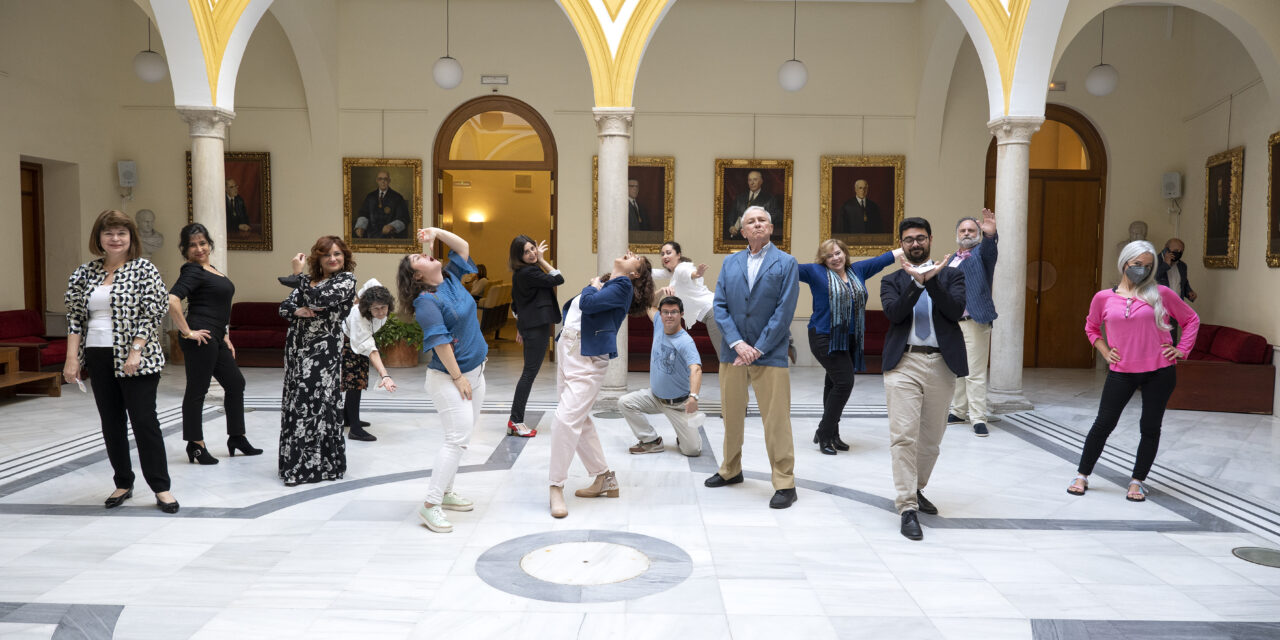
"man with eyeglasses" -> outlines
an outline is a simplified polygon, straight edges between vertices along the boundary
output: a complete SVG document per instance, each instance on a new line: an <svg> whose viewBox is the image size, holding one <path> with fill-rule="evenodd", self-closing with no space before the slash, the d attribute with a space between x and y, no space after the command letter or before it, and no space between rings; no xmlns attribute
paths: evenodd
<svg viewBox="0 0 1280 640"><path fill-rule="evenodd" d="M379 170L375 176L376 189L368 193L356 214L357 217L353 225L353 233L355 237L371 239L409 238L408 228L411 222L411 216L407 202L401 194L390 187L391 182L389 172L385 170Z"/></svg>
<svg viewBox="0 0 1280 640"><path fill-rule="evenodd" d="M959 269L948 266L950 255L935 263L930 260L931 230L929 221L911 216L899 224L899 235L904 251L900 270L884 277L881 283L882 307L890 323L883 350L883 376L890 427L892 470L896 491L895 505L901 517L900 533L913 541L924 537L916 512L936 514L939 510L921 494L930 479L945 429L948 409L957 378L968 374L964 337L958 323L966 307L965 274Z"/></svg>
<svg viewBox="0 0 1280 640"><path fill-rule="evenodd" d="M705 414L698 412L698 403L702 372L701 361L693 339L683 328L683 304L680 298L668 295L661 300L653 317L653 341L650 353L650 387L626 394L619 401L619 409L639 441L628 450L632 455L664 452L662 439L648 422L646 415L665 414L670 421L677 435L676 443L682 454L691 457L700 456L702 439L698 429L705 420Z"/></svg>

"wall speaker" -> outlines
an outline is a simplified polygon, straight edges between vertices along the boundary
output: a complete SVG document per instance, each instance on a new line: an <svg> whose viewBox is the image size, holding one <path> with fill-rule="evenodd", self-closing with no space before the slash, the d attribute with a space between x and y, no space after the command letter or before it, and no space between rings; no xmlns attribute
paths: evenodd
<svg viewBox="0 0 1280 640"><path fill-rule="evenodd" d="M137 185L137 173L136 162L129 160L122 160L117 163L119 187L133 187Z"/></svg>
<svg viewBox="0 0 1280 640"><path fill-rule="evenodd" d="M1165 199L1174 199L1182 197L1182 175L1178 172L1167 172L1162 175L1161 186L1161 196Z"/></svg>

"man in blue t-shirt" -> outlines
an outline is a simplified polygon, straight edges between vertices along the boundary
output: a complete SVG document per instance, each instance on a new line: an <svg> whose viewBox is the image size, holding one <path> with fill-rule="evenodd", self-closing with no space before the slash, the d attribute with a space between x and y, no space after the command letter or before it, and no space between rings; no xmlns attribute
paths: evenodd
<svg viewBox="0 0 1280 640"><path fill-rule="evenodd" d="M705 414L698 412L698 400L702 374L701 361L693 339L683 328L683 304L679 297L667 296L661 300L653 317L654 327L650 366L650 389L642 389L623 396L619 401L620 411L640 441L628 450L633 454L657 453L665 450L662 441L645 416L662 413L670 420L677 434L677 446L684 455L692 457L700 456L702 439L698 429L705 420Z"/></svg>

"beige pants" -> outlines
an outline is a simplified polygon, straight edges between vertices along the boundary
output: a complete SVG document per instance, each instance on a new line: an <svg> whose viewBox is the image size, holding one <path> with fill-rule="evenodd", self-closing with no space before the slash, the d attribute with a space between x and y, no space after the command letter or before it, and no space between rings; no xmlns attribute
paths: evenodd
<svg viewBox="0 0 1280 640"><path fill-rule="evenodd" d="M945 431L949 399L947 395L955 386L956 376L947 366L941 354L923 354L907 352L895 368L883 375L890 427L892 470L896 492L895 505L899 513L918 509L916 493L927 485L939 453L939 446Z"/></svg>
<svg viewBox="0 0 1280 640"><path fill-rule="evenodd" d="M619 400L619 410L640 442L651 442L660 437L647 419L647 415L663 414L669 419L677 435L677 443L682 454L694 458L701 454L701 435L696 426L691 425L691 417L698 414L688 414L684 404L675 405L664 403L655 396L650 389L643 389L623 395Z"/></svg>
<svg viewBox="0 0 1280 640"><path fill-rule="evenodd" d="M987 398L987 377L992 326L971 320L959 322L965 342L969 375L956 380L954 393L951 404L953 412L956 416L976 422L985 422L989 418Z"/></svg>
<svg viewBox="0 0 1280 640"><path fill-rule="evenodd" d="M589 474L594 477L608 471L608 465L590 413L602 384L609 361L607 356L581 356L579 335L576 331L564 330L557 344L557 387L559 399L552 426L552 444L550 460L549 479L551 485L562 487L568 476L568 469L576 452Z"/></svg>
<svg viewBox="0 0 1280 640"><path fill-rule="evenodd" d="M784 367L742 366L722 362L720 366L721 404L725 432L722 464L719 471L720 477L728 479L742 472L741 451L744 439L745 418L748 400L747 384L754 390L762 416L766 448L772 469L772 484L775 490L794 488L794 448L790 419L790 388L789 369Z"/></svg>

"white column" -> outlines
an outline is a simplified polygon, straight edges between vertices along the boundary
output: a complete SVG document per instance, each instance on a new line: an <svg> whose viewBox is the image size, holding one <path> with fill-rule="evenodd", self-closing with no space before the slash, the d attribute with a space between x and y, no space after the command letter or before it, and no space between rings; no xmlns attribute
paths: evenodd
<svg viewBox="0 0 1280 640"><path fill-rule="evenodd" d="M208 227L214 247L210 263L225 273L230 273L227 257L224 150L227 128L235 116L234 112L216 107L177 107L180 114L189 125L191 137L193 220Z"/></svg>
<svg viewBox="0 0 1280 640"><path fill-rule="evenodd" d="M1002 413L1030 410L1034 405L1023 395L1022 382L1026 288L1029 169L1029 147L1031 138L1045 120L1039 116L1006 116L988 122L988 128L997 138L997 168L995 194L995 207L1001 239L1000 254L994 274L993 297L998 316L993 326L988 394L991 412Z"/></svg>
<svg viewBox="0 0 1280 640"><path fill-rule="evenodd" d="M609 273L613 267L613 260L628 250L627 199L629 148L634 112L632 107L599 107L593 109L599 139L598 170L597 273ZM616 411L617 401L627 390L627 339L628 325L625 319L618 333L618 357L610 362L596 406L600 411Z"/></svg>

